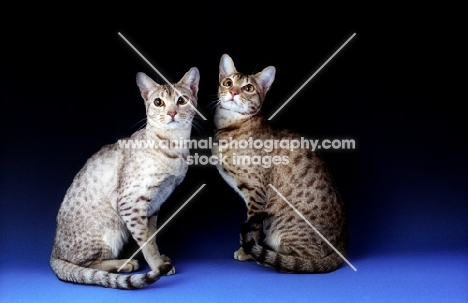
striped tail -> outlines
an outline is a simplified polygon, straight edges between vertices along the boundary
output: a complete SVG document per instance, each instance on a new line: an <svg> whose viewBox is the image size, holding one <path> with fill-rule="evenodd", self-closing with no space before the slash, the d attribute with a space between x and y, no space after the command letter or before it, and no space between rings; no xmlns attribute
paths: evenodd
<svg viewBox="0 0 468 303"><path fill-rule="evenodd" d="M305 258L296 256L280 254L262 243L264 236L262 229L262 224L263 220L266 216L263 213L258 216L253 216L250 220L245 223L241 229L241 245L245 253L251 257L259 264L266 267L269 267L279 272L292 273L324 273L333 271L337 269L342 265L344 260L335 252L332 253L323 258ZM344 247L338 247L338 251L344 251Z"/></svg>
<svg viewBox="0 0 468 303"><path fill-rule="evenodd" d="M162 263L157 271L152 271L142 274L138 274L124 275L115 273L111 273L102 270L84 267L71 263L67 261L51 257L50 264L53 270L59 279L63 281L83 284L96 285L112 288L123 289L136 289L145 287L157 281L160 277L168 272L172 269L172 265L169 263Z"/></svg>

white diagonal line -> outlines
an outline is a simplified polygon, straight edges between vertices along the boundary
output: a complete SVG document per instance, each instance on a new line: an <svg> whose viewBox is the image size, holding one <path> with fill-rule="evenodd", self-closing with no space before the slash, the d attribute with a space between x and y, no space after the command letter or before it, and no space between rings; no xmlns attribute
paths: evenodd
<svg viewBox="0 0 468 303"><path fill-rule="evenodd" d="M173 90L180 94L181 94L163 75L163 74L158 71L139 51L119 32L119 36L139 55L149 66L153 68L164 81L169 85L170 85ZM193 108L204 120L208 120L196 109L196 107L190 103L188 103L189 105L193 107Z"/></svg>
<svg viewBox="0 0 468 303"><path fill-rule="evenodd" d="M281 107L272 115L267 119L270 120L287 104L298 92L304 88L308 83L324 66L341 50L356 34L355 32L340 48L336 51L335 52L321 67L300 87L299 88L296 92L291 95L289 99L285 101Z"/></svg>
<svg viewBox="0 0 468 303"><path fill-rule="evenodd" d="M311 228L335 251L354 271L358 271L357 270L340 252L322 235L305 217L287 200L272 184L267 184L291 207Z"/></svg>
<svg viewBox="0 0 468 303"><path fill-rule="evenodd" d="M172 218L196 195L206 184L202 184L200 188L190 197L187 200L179 209L172 214L170 218L165 221L163 225L161 225L149 239L132 255L116 272L120 272L122 268L136 256L143 248L143 247L147 245L167 223L169 223Z"/></svg>

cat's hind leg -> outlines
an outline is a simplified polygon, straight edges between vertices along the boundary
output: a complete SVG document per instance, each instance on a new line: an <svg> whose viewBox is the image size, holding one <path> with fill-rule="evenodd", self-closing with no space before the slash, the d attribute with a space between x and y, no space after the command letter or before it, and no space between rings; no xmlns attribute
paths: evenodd
<svg viewBox="0 0 468 303"><path fill-rule="evenodd" d="M89 267L102 270L109 272L127 272L125 273L136 271L139 267L139 262L136 260L132 259L128 260L124 259L119 260L118 259L114 260L104 260L97 262L96 262Z"/></svg>
<svg viewBox="0 0 468 303"><path fill-rule="evenodd" d="M103 270L109 272L132 272L138 270L140 266L138 260L134 259L125 258L125 256L121 256L123 244L126 242L126 237L125 233L114 230L108 230L103 233L102 240L99 245L96 246L96 256L100 256L88 266L91 268Z"/></svg>

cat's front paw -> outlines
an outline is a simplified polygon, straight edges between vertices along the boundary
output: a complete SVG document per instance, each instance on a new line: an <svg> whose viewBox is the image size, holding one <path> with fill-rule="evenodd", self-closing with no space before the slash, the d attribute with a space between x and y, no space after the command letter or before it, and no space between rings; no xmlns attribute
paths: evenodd
<svg viewBox="0 0 468 303"><path fill-rule="evenodd" d="M172 265L172 267L165 275L167 276L172 275L176 273L175 267Z"/></svg>
<svg viewBox="0 0 468 303"><path fill-rule="evenodd" d="M175 267L169 262L165 262L158 266L159 271L161 274L162 275L171 275L175 274Z"/></svg>
<svg viewBox="0 0 468 303"><path fill-rule="evenodd" d="M247 261L251 259L251 257L245 253L244 249L242 247L240 248L234 252L234 257L236 260L243 261Z"/></svg>
<svg viewBox="0 0 468 303"><path fill-rule="evenodd" d="M175 268L172 264L171 261L171 259L165 255L161 255L160 257L161 259L164 263L165 264L170 264L172 266L171 269L170 269L163 275L172 275L176 273Z"/></svg>

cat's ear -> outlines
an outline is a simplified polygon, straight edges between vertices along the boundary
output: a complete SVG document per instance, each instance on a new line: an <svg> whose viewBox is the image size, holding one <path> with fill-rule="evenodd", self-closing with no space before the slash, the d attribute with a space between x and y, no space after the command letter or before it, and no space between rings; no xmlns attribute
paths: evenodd
<svg viewBox="0 0 468 303"><path fill-rule="evenodd" d="M177 84L182 86L189 87L195 97L197 96L200 78L199 70L195 67L192 67L189 71L185 73L185 74L182 78Z"/></svg>
<svg viewBox="0 0 468 303"><path fill-rule="evenodd" d="M138 87L139 87L141 94L141 95L146 102L148 97L150 91L151 91L156 87L160 85L158 84L145 74L141 72L138 72L136 78Z"/></svg>
<svg viewBox="0 0 468 303"><path fill-rule="evenodd" d="M235 69L234 63L232 59L229 55L225 54L223 54L220 61L219 68L219 80L221 83L221 80L225 78L229 75L237 72L236 67Z"/></svg>
<svg viewBox="0 0 468 303"><path fill-rule="evenodd" d="M263 94L267 94L266 93L270 88L275 78L275 76L276 70L274 66L269 66L258 73L254 75L255 78L257 82L263 89Z"/></svg>

